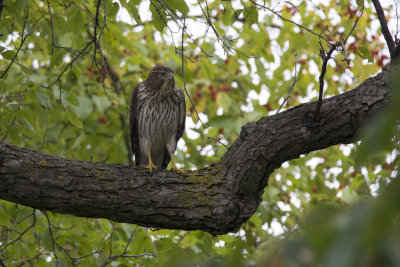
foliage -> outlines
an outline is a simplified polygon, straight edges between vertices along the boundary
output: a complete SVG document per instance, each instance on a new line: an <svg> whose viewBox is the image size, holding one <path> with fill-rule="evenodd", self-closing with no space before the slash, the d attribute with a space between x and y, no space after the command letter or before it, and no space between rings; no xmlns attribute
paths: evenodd
<svg viewBox="0 0 400 267"><path fill-rule="evenodd" d="M379 34L375 34L371 23L376 17L371 7L362 1L328 1L315 5L310 1L285 1L263 7L265 1L159 1L123 0L119 1L69 0L46 1L8 0L2 10L0 28L1 53L0 70L0 137L7 142L31 149L78 160L116 162L130 162L127 121L129 101L134 85L143 80L151 67L158 63L174 68L177 84L183 88L183 73L187 91L208 128L203 129L193 108L188 104L188 126L193 121L175 158L185 168L201 168L220 158L227 150L208 136L231 145L244 124L274 113L282 103L295 75L295 63L299 80L283 108L287 108L316 99L319 86L320 41L325 51L329 49L328 42L337 42L350 35L345 46L351 60L347 66L344 53L334 52L325 76L325 95L335 95L351 89L389 63ZM21 265L28 263L38 266L79 264L86 265L137 265L223 264L228 266L253 265L258 261L277 266L313 265L317 262L329 264L342 257L343 265L363 263L379 265L390 259L394 265L400 261L390 250L398 247L398 208L391 192L398 187L398 180L378 200L370 200L398 174L398 129L392 124L399 112L391 112L387 120L377 119L380 131L375 133L374 140L394 140L379 150L366 145L360 154L379 156L367 162L354 156L358 144L336 146L304 156L286 163L272 175L259 209L239 232L215 237L207 233L150 229L99 219L87 219L35 210L4 201L0 201L0 264ZM128 12L131 23L121 20L118 14L122 9ZM184 74L182 70L182 30L184 30ZM359 261L354 257L360 250L368 254ZM363 13L352 32L358 14L363 8ZM142 10L150 11L151 19Z"/></svg>

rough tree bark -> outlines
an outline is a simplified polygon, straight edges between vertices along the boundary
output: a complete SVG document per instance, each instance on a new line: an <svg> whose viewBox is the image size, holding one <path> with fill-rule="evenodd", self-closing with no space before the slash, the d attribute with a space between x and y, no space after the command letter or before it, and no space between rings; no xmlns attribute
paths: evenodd
<svg viewBox="0 0 400 267"><path fill-rule="evenodd" d="M315 116L316 102L303 104L273 116L266 117L244 126L239 137L220 161L207 168L196 171L179 172L159 170L151 173L143 168L120 164L97 163L77 161L20 148L0 142L0 198L6 200L40 209L86 217L98 217L150 227L207 231L213 234L221 234L237 230L257 209L264 189L267 185L270 174L284 162L309 152L341 143L351 143L358 139L358 130L375 114L384 108L389 100L389 91L388 87L389 71L385 70L380 74L367 80L355 89L323 101L319 115Z"/></svg>

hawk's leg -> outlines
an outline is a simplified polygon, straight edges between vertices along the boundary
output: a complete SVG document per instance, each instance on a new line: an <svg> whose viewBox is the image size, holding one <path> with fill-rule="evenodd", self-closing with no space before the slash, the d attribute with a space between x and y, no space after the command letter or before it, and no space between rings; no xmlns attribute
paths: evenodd
<svg viewBox="0 0 400 267"><path fill-rule="evenodd" d="M153 168L155 169L159 168L152 162L150 150L149 148L148 153L148 164L146 165L141 165L145 168L149 169L151 172Z"/></svg>
<svg viewBox="0 0 400 267"><path fill-rule="evenodd" d="M174 156L173 153L171 153L168 149L168 152L170 156L172 165L172 169L177 170L175 171L183 172L183 170L179 169L176 165L174 160Z"/></svg>

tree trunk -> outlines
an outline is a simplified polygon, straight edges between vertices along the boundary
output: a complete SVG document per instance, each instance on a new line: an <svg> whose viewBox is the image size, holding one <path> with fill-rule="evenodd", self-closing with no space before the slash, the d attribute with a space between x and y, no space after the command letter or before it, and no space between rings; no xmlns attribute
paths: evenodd
<svg viewBox="0 0 400 267"><path fill-rule="evenodd" d="M273 116L265 117L256 122L246 124L242 129L239 137L220 161L207 168L196 171L188 171L180 172L161 170L151 172L144 168L120 164L95 163L71 160L21 148L0 142L0 198L35 208L85 217L100 217L119 222L127 222L149 227L206 231L213 234L222 234L237 230L257 209L264 189L267 185L270 174L284 162L313 151L341 143L351 143L358 139L357 132L372 116L382 109L389 102L388 69L350 91L324 100L319 115L315 114L316 102L303 104Z"/></svg>

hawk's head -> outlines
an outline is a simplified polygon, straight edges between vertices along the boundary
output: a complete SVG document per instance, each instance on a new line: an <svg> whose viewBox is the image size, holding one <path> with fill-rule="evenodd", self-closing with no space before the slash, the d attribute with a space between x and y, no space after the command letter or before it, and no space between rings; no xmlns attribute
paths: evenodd
<svg viewBox="0 0 400 267"><path fill-rule="evenodd" d="M152 87L161 89L164 88L174 88L175 84L174 79L174 74L173 70L168 67L158 65L151 70L147 79L148 82L151 83Z"/></svg>

